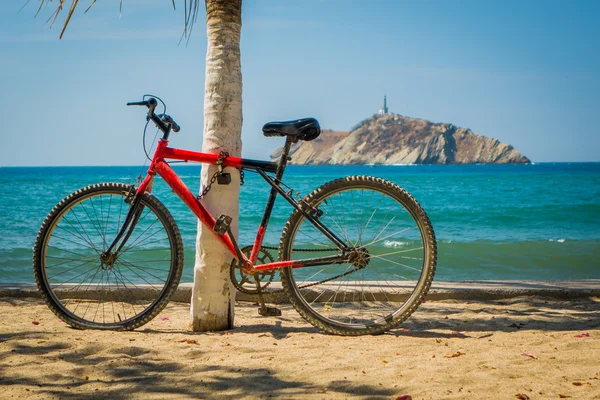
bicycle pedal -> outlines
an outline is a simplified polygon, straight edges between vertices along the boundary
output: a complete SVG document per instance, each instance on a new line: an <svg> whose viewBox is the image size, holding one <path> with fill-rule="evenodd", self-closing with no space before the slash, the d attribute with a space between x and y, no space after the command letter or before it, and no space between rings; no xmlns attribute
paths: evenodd
<svg viewBox="0 0 600 400"><path fill-rule="evenodd" d="M229 185L231 182L231 174L229 173L220 173L217 177L217 183L220 185Z"/></svg>
<svg viewBox="0 0 600 400"><path fill-rule="evenodd" d="M221 214L217 219L213 228L213 231L220 235L223 235L228 231L232 221L231 217L224 214Z"/></svg>
<svg viewBox="0 0 600 400"><path fill-rule="evenodd" d="M275 307L263 306L265 307L259 307L258 309L258 313L262 316L281 316L282 314L280 309Z"/></svg>

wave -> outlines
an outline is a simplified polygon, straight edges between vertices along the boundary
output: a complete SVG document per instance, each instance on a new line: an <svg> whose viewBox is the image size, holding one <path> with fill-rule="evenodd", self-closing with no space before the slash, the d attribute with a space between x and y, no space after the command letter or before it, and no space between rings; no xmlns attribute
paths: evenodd
<svg viewBox="0 0 600 400"><path fill-rule="evenodd" d="M386 240L383 242L383 246L385 247L392 248L397 248L405 246L409 244L408 242L396 241L392 241Z"/></svg>

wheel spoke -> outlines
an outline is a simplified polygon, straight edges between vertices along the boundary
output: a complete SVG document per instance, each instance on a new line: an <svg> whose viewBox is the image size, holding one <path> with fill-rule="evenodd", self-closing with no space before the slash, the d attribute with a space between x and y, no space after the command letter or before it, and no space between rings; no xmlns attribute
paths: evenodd
<svg viewBox="0 0 600 400"><path fill-rule="evenodd" d="M83 234L87 237L87 240L85 240L90 246L90 248L94 249L98 255L100 253L97 248L93 243L87 232L81 223L77 215L74 211L75 210L70 210L73 211L72 214L77 221L77 222L82 229L83 230ZM76 230L76 229L69 220L65 217L64 216L63 219L65 221L74 229Z"/></svg>

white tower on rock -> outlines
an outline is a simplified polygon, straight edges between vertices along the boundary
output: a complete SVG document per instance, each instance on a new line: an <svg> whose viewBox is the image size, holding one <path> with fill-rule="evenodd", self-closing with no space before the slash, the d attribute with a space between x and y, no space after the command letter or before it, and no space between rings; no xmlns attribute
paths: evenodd
<svg viewBox="0 0 600 400"><path fill-rule="evenodd" d="M386 95L384 95L384 101L383 108L379 110L378 114L381 115L383 115L388 114L388 110L387 103Z"/></svg>

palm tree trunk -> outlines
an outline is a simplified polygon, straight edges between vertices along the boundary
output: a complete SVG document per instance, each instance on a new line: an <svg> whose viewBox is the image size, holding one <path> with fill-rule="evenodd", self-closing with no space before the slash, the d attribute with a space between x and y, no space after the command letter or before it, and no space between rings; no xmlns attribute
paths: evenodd
<svg viewBox="0 0 600 400"><path fill-rule="evenodd" d="M226 151L232 156L241 156L242 98L242 83L240 57L241 0L206 0L207 47L204 110L203 152L214 153ZM233 327L234 305L235 290L229 279L229 268L232 257L223 245L217 240L209 227L205 227L199 224L198 229L191 307L191 328L195 331L207 331L224 330ZM232 177L230 185L219 185L215 183L202 202L214 217L225 214L233 218L232 231L237 238L238 229L240 184L238 170L231 168L226 168ZM205 187L216 170L215 166L203 165L201 175L201 189Z"/></svg>

